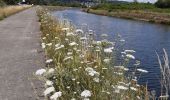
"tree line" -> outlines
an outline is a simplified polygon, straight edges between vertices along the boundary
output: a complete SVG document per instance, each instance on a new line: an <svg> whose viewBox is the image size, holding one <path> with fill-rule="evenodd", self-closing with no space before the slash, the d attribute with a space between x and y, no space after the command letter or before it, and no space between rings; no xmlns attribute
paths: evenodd
<svg viewBox="0 0 170 100"><path fill-rule="evenodd" d="M85 1L83 0L24 0L27 1L25 2L29 4L42 5L58 5L56 4L64 5L68 5L68 3L77 4L79 2ZM155 4L156 7L163 8L170 8L170 0L158 0ZM7 3L5 4L12 5L16 4L23 1L21 0L0 0L0 5L2 5L2 3ZM107 1L108 0L90 0L96 2L97 1L101 3L103 3ZM138 0L134 0L136 1Z"/></svg>

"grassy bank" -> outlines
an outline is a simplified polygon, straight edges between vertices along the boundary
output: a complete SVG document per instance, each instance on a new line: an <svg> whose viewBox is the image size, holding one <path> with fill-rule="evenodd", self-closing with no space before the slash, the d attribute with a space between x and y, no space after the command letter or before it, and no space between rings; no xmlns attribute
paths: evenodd
<svg viewBox="0 0 170 100"><path fill-rule="evenodd" d="M35 74L45 81L45 87L44 94L47 99L52 100L58 100L56 99L66 100L114 100L112 99L119 100L125 100L123 99L131 100L144 99L149 100L149 93L146 87L138 84L136 74L143 74L149 72L138 68L140 62L136 60L134 56L133 57L134 50L122 50L122 62L120 63L117 62L117 54L119 50L117 47L120 47L124 41L120 35L116 35L114 41L107 41L107 35L103 34L100 36L102 40L100 41L95 40L95 33L91 30L86 30L78 29L74 28L72 24L67 20L57 20L50 15L46 10L40 8L37 12L40 19L42 35L42 44L41 44L46 56L46 68L38 69ZM128 71L130 70L127 67L129 62L136 61L134 66L135 70Z"/></svg>
<svg viewBox="0 0 170 100"><path fill-rule="evenodd" d="M84 10L85 11L89 13L93 13L95 14L108 16L124 18L128 19L141 20L155 23L168 24L170 25L170 9L162 9L158 8L151 4L135 4L131 3L133 4L125 4L115 5L111 4L105 5L101 5Z"/></svg>
<svg viewBox="0 0 170 100"><path fill-rule="evenodd" d="M28 5L24 5L26 6L8 6L0 7L0 20L1 20L9 16L18 12L26 9L32 7Z"/></svg>

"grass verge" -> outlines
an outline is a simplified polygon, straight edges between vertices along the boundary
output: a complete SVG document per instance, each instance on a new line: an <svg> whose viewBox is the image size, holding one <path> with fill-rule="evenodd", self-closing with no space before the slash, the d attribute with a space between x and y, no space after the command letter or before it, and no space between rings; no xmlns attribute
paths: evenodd
<svg viewBox="0 0 170 100"><path fill-rule="evenodd" d="M107 40L107 34L101 34L101 41L97 41L95 38L95 33L91 30L76 29L68 20L64 19L65 20L60 20L52 17L48 11L40 7L37 12L40 19L42 35L42 47L44 50L46 57L46 68L41 69L37 70L35 74L40 77L45 81L45 87L44 94L47 99L51 100L55 100L59 99L64 100L70 100L68 99L75 100L108 100L122 100L126 99L128 100L149 99L149 93L146 87L138 84L136 74L148 73L148 71L141 69L137 68L141 63L137 60L134 66L135 70L131 71L127 68L129 62L135 60L135 57L133 56L134 50L127 50L123 51L121 56L122 62L117 62L117 51L119 51L118 47L124 42L120 35L116 35L115 40L111 42Z"/></svg>
<svg viewBox="0 0 170 100"><path fill-rule="evenodd" d="M1 7L0 10L0 20L1 20L9 16L18 12L26 9L32 7L29 5L24 5L22 6L9 6Z"/></svg>

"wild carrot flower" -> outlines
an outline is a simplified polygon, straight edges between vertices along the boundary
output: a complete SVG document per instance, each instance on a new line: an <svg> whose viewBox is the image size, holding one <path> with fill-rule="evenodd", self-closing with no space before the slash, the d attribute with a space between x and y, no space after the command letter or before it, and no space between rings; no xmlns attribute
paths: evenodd
<svg viewBox="0 0 170 100"><path fill-rule="evenodd" d="M41 44L43 50L44 49L46 48L46 44L44 43Z"/></svg>
<svg viewBox="0 0 170 100"><path fill-rule="evenodd" d="M54 61L52 60L54 59L49 59L47 60L46 61L47 65L48 64Z"/></svg>
<svg viewBox="0 0 170 100"><path fill-rule="evenodd" d="M112 48L108 48L104 49L104 52L107 53L112 53Z"/></svg>
<svg viewBox="0 0 170 100"><path fill-rule="evenodd" d="M110 63L110 60L112 60L107 58L103 60L105 63Z"/></svg>
<svg viewBox="0 0 170 100"><path fill-rule="evenodd" d="M55 92L50 98L52 100L58 100L58 98L62 96L62 92L60 90L59 92Z"/></svg>
<svg viewBox="0 0 170 100"><path fill-rule="evenodd" d="M128 88L124 86L120 85L116 87L119 89L122 90L127 90Z"/></svg>
<svg viewBox="0 0 170 100"><path fill-rule="evenodd" d="M50 74L55 72L55 69L54 68L50 68L48 71L49 75Z"/></svg>
<svg viewBox="0 0 170 100"><path fill-rule="evenodd" d="M72 46L79 45L75 42L72 42L68 45Z"/></svg>
<svg viewBox="0 0 170 100"><path fill-rule="evenodd" d="M133 55L129 54L127 54L126 57L130 59L135 59L135 57Z"/></svg>
<svg viewBox="0 0 170 100"><path fill-rule="evenodd" d="M48 87L44 92L45 97L46 96L55 91L55 88L53 87Z"/></svg>
<svg viewBox="0 0 170 100"><path fill-rule="evenodd" d="M65 35L68 36L74 36L74 33L73 32L69 32Z"/></svg>
<svg viewBox="0 0 170 100"><path fill-rule="evenodd" d="M58 50L64 48L64 45L58 45L60 46L55 46L55 50Z"/></svg>
<svg viewBox="0 0 170 100"><path fill-rule="evenodd" d="M92 94L91 93L89 90L85 90L81 93L81 97L82 97L86 98L91 97Z"/></svg>
<svg viewBox="0 0 170 100"><path fill-rule="evenodd" d="M79 29L78 30L77 28L76 33L83 33L83 30Z"/></svg>
<svg viewBox="0 0 170 100"><path fill-rule="evenodd" d="M94 77L96 78L93 78L93 81L97 82L98 84L100 80L98 77Z"/></svg>
<svg viewBox="0 0 170 100"><path fill-rule="evenodd" d="M48 46L52 46L52 43L47 43L49 44L45 44Z"/></svg>
<svg viewBox="0 0 170 100"><path fill-rule="evenodd" d="M94 76L97 75L98 77L99 73L94 70L93 68L89 67L84 70L87 71L90 76Z"/></svg>
<svg viewBox="0 0 170 100"><path fill-rule="evenodd" d="M63 28L60 30L65 31L69 30L69 28Z"/></svg>
<svg viewBox="0 0 170 100"><path fill-rule="evenodd" d="M35 74L37 75L41 75L40 76L44 74L46 71L45 69L40 69L38 70L37 70Z"/></svg>
<svg viewBox="0 0 170 100"><path fill-rule="evenodd" d="M137 88L133 87L130 87L131 90L136 91L137 91Z"/></svg>
<svg viewBox="0 0 170 100"><path fill-rule="evenodd" d="M53 82L48 80L47 80L45 84L45 86L52 86L53 84Z"/></svg>

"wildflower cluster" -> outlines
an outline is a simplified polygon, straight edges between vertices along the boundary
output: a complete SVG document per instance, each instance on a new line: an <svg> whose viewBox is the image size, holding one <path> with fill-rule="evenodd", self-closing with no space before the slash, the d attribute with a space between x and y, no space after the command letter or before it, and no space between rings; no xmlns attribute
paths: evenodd
<svg viewBox="0 0 170 100"><path fill-rule="evenodd" d="M130 78L125 76L128 70L125 65L117 65L113 63L114 61L115 46L115 42L111 42L106 39L104 34L101 36L103 40L99 41L95 40L95 35L92 30L85 31L81 29L77 29L72 26L67 20L59 21L55 19L45 10L41 10L37 11L40 18L42 34L42 47L44 50L47 58L46 63L46 68L44 69L37 70L36 75L43 77L46 82L45 83L46 90L44 91L44 95L51 100L59 100L57 99L67 100L122 100L126 99L131 100L135 100L144 98L145 94L144 87L142 91L141 86L133 82ZM130 50L124 50L124 56L126 59L133 60L136 58L131 54L136 51ZM146 72L145 70L139 69L137 71ZM122 42L122 39L119 41Z"/></svg>

